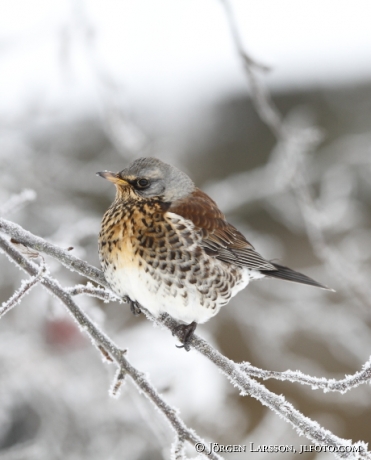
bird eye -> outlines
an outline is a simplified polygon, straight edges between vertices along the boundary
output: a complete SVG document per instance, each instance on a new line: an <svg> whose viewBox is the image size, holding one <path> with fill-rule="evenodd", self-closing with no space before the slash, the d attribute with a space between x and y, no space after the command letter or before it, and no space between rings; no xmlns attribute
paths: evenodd
<svg viewBox="0 0 371 460"><path fill-rule="evenodd" d="M149 180L145 179L138 179L136 182L137 187L142 189L147 188L150 184Z"/></svg>

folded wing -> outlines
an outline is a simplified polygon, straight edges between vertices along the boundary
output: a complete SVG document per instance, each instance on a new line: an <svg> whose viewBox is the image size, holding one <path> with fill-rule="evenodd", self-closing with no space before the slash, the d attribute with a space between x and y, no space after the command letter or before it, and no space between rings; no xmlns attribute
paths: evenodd
<svg viewBox="0 0 371 460"><path fill-rule="evenodd" d="M236 228L225 220L225 217L216 204L210 197L199 189L196 189L191 196L173 203L167 210L193 222L194 226L201 232L202 238L202 246L208 254L224 262L241 266L258 271L267 276L295 282L327 289L329 289L305 275L291 269L269 261L263 258Z"/></svg>
<svg viewBox="0 0 371 460"><path fill-rule="evenodd" d="M214 201L210 197L200 190L196 189L191 196L173 203L168 210L185 218L192 221L196 228L202 232L202 245L207 253L212 256L225 262L247 267L256 270L276 270L273 264L263 258L236 228L227 222L223 214L219 209Z"/></svg>

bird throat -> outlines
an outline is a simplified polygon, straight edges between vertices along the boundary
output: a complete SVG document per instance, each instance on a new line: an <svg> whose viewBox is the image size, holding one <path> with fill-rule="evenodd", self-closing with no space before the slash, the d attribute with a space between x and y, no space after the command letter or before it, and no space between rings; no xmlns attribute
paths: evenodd
<svg viewBox="0 0 371 460"><path fill-rule="evenodd" d="M116 199L103 217L101 231L99 237L99 247L100 255L105 259L110 259L114 256L115 250L120 251L124 250L124 246L130 245L134 256L142 249L150 250L154 243L154 238L160 238L163 234L163 226L165 222L164 213L168 206L158 200L136 200L130 199L126 201Z"/></svg>

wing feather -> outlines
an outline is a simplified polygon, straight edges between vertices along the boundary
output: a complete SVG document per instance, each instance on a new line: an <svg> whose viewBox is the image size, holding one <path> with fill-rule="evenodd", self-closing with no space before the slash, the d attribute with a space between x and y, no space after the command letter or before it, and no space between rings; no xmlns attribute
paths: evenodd
<svg viewBox="0 0 371 460"><path fill-rule="evenodd" d="M169 207L168 211L179 215L186 219L192 221L196 228L202 232L202 245L209 254L224 262L248 267L257 270L277 270L271 263L263 258L236 228L227 222L224 215L219 209L216 204L210 197L200 190L196 189L191 196L173 203Z"/></svg>

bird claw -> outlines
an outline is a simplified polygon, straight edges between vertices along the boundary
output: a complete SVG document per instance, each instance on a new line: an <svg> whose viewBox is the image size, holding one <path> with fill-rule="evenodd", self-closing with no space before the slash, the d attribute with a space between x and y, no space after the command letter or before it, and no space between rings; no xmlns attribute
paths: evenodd
<svg viewBox="0 0 371 460"><path fill-rule="evenodd" d="M124 296L123 299L124 302L128 304L129 304L131 312L132 312L134 316L137 316L141 314L141 310L139 304L135 301L134 301L127 296Z"/></svg>
<svg viewBox="0 0 371 460"><path fill-rule="evenodd" d="M197 326L197 323L193 321L193 322L187 325L181 325L177 326L174 330L173 335L177 334L178 336L180 335L179 339L182 343L182 345L176 345L177 348L183 348L187 351L190 351L190 344L192 340L194 333L195 330Z"/></svg>

